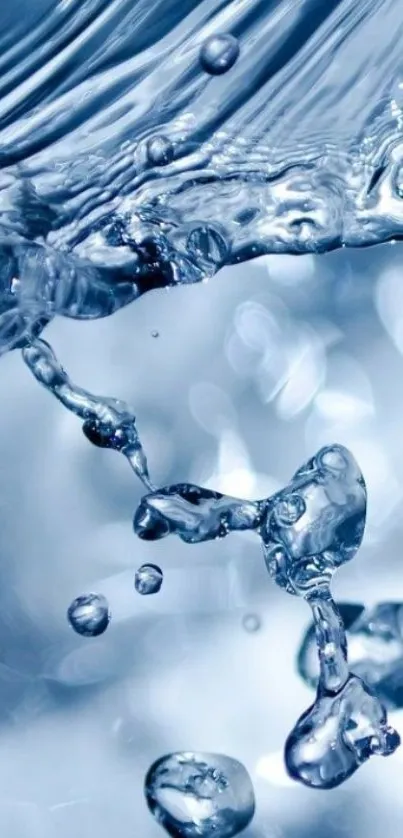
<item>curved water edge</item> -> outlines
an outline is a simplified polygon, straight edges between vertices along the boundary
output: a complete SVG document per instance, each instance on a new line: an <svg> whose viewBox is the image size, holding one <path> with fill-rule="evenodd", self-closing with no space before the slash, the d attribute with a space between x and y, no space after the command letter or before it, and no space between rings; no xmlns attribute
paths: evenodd
<svg viewBox="0 0 403 838"><path fill-rule="evenodd" d="M0 352L20 344L56 313L83 318L105 317L150 289L198 281L228 265L268 253L322 252L342 246L361 247L401 237L403 228L403 62L400 45L403 34L403 6L396 0L303 0L297 3L286 0L186 0L180 4L165 0L150 4L146 0L44 0L23 19L11 10L2 11L0 106ZM207 37L226 31L237 38L240 54L227 73L209 75L199 56Z"/></svg>

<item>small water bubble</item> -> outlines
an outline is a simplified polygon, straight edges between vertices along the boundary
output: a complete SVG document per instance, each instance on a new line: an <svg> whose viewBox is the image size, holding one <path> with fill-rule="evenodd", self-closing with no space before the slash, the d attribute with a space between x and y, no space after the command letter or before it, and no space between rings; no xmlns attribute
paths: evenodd
<svg viewBox="0 0 403 838"><path fill-rule="evenodd" d="M196 838L212 836L216 838L231 838L243 830L250 822L254 814L255 802L252 782L245 768L236 760L226 756L203 753L180 752L171 754L161 758L150 767L145 780L145 796L150 810L157 820L173 838Z"/></svg>
<svg viewBox="0 0 403 838"><path fill-rule="evenodd" d="M174 158L174 149L172 144L168 138L162 135L152 137L148 140L146 145L147 151L147 155L149 163L154 166L164 166L169 164Z"/></svg>
<svg viewBox="0 0 403 838"><path fill-rule="evenodd" d="M107 629L110 619L109 605L107 599L101 594L90 593L90 594L81 595L72 602L68 609L67 616L69 623L76 633L86 637L95 637L100 635Z"/></svg>
<svg viewBox="0 0 403 838"><path fill-rule="evenodd" d="M225 73L232 68L239 56L240 48L237 40L233 35L221 33L223 34L215 34L206 39L200 51L200 62L204 71L212 75L220 75Z"/></svg>
<svg viewBox="0 0 403 838"><path fill-rule="evenodd" d="M244 629L249 633L253 633L258 631L261 627L261 621L258 615L254 614L248 614L243 617L242 624Z"/></svg>
<svg viewBox="0 0 403 838"><path fill-rule="evenodd" d="M149 595L158 593L162 585L163 579L163 572L159 566L152 564L144 564L136 571L134 584L137 592L142 595Z"/></svg>

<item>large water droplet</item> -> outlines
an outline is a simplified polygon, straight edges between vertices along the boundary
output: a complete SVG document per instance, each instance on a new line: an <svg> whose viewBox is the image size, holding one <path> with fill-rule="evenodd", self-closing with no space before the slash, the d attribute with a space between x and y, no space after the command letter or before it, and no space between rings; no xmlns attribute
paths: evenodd
<svg viewBox="0 0 403 838"><path fill-rule="evenodd" d="M238 58L240 50L238 41L235 37L229 34L214 34L205 41L200 52L200 61L203 68L206 72L212 75L220 75L226 73L235 63Z"/></svg>
<svg viewBox="0 0 403 838"><path fill-rule="evenodd" d="M137 592L142 595L149 595L158 593L161 587L163 580L163 572L157 565L151 564L144 564L136 571L134 584Z"/></svg>
<svg viewBox="0 0 403 838"><path fill-rule="evenodd" d="M155 762L148 771L145 781L145 795L149 808L158 821L173 838L230 838L243 830L250 822L254 814L255 804L253 786L246 769L236 760L226 756L203 753L178 752L168 755Z"/></svg>
<svg viewBox="0 0 403 838"><path fill-rule="evenodd" d="M86 637L93 637L98 636L104 632L107 628L110 620L109 608L107 599L101 594L90 593L90 594L81 595L72 602L68 609L67 615L69 623L76 633Z"/></svg>

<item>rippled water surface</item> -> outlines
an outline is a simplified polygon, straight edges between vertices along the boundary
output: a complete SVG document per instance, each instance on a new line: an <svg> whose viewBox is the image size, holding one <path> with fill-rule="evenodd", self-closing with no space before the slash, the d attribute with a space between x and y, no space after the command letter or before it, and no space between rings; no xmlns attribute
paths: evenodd
<svg viewBox="0 0 403 838"><path fill-rule="evenodd" d="M196 281L216 272L222 266L269 252L322 251L345 245L362 246L399 237L402 229L402 64L403 6L396 0L279 0L210 0L177 2L138 0L48 0L28 8L22 0L2 11L0 74L0 221L3 295L0 334L2 350L17 343L25 329L42 328L43 318L57 312L76 317L98 317L108 314L152 288ZM209 75L200 59L200 49L209 35L225 31L237 37L241 55L225 75ZM148 151L153 137L162 135L173 147L162 167Z"/></svg>

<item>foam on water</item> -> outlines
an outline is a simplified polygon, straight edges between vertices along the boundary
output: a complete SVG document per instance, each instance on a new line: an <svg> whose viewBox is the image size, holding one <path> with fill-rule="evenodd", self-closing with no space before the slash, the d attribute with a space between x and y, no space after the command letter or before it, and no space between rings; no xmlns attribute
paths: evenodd
<svg viewBox="0 0 403 838"><path fill-rule="evenodd" d="M403 7L397 0L307 0L294 4L284 0L187 0L183 3L140 0L42 0L23 21L8 5L2 12L0 75L0 208L1 290L0 347L3 352L37 331L56 312L72 317L104 317L152 288L198 281L223 266L264 253L321 251L345 245L363 246L401 236L403 225L402 197L403 124L402 59ZM222 33L236 37L240 55L224 75L212 75L202 67L203 44Z"/></svg>

